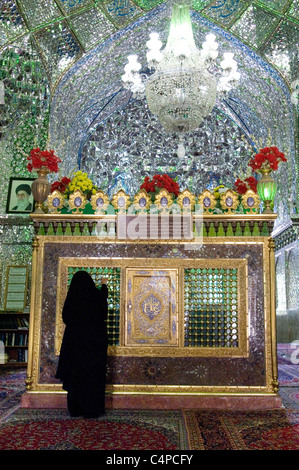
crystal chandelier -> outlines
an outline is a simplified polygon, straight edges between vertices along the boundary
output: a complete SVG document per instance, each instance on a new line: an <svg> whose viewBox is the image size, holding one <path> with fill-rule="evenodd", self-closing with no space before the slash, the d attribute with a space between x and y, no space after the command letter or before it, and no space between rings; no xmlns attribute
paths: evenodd
<svg viewBox="0 0 299 470"><path fill-rule="evenodd" d="M208 34L200 51L195 45L192 28L188 0L173 0L170 30L165 50L161 50L162 44L157 33L151 33L147 45L148 49L147 56L148 68L145 74L136 54L128 56L128 62L125 67L125 73L122 77L125 88L129 89L136 97L145 94L150 111L158 116L159 120L166 131L179 134L181 143L178 148L178 156L183 157L185 152L182 142L182 135L197 129L205 117L210 114L215 104L217 94L225 94L236 84L241 75L237 72L237 65L232 53L225 53L219 67L215 64L218 56L218 45L213 34Z"/></svg>

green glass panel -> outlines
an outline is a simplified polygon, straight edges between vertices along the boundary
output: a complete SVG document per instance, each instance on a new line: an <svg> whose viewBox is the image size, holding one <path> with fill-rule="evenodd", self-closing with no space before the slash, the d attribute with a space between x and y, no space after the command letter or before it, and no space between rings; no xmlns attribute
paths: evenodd
<svg viewBox="0 0 299 470"><path fill-rule="evenodd" d="M231 31L241 37L243 41L256 48L260 47L269 35L274 30L277 25L279 21L279 17L265 11L261 8L254 5L251 5L241 17L237 23L232 27Z"/></svg>
<svg viewBox="0 0 299 470"><path fill-rule="evenodd" d="M185 305L185 339L184 343L185 347L238 347L238 326L235 318L237 318L238 298L237 292L238 288L237 282L236 269L223 269L211 268L209 269L202 269L202 274L196 270L197 275L193 277L192 273L195 269L185 269L184 273L185 283L184 287ZM229 288L231 278L236 278L235 282ZM191 284L196 287L191 289L191 298L189 294ZM190 277L194 279L190 282ZM196 296L193 292L192 291L196 292Z"/></svg>

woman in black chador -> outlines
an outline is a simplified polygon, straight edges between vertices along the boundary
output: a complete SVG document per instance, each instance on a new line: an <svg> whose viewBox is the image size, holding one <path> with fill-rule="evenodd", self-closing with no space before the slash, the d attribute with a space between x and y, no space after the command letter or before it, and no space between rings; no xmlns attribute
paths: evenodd
<svg viewBox="0 0 299 470"><path fill-rule="evenodd" d="M108 290L105 279L102 279L101 289L96 288L93 279L86 271L78 271L73 276L62 312L63 321L66 325L62 343L56 377L62 381L64 390L68 391L67 398L68 410L71 416L82 416L88 418L98 417L105 412L105 396L107 349L108 344L106 322L108 308L107 304Z"/></svg>

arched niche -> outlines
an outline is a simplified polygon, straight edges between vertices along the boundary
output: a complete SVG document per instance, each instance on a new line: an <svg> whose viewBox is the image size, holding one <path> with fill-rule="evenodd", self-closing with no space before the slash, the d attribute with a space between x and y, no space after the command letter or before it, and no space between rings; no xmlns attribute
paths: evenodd
<svg viewBox="0 0 299 470"><path fill-rule="evenodd" d="M194 12L191 17L196 45L200 47L207 33L212 30L219 45L220 57L224 51L234 52L241 75L239 86L231 92L226 100L217 103L211 116L202 123L198 131L185 137L190 146L195 141L194 152L188 147L186 160L177 165L183 171L189 157L198 164L202 162L201 157L208 154L213 163L212 172L221 177L225 184L231 184L236 174L242 175L250 157L250 152L244 150L241 136L245 135L245 140L252 143L251 136L265 142L270 131L273 143L288 154L288 163L280 168L276 176L278 187L276 207L282 199L288 203L281 205L283 212L278 216L283 219L292 211L296 200L296 178L294 136L294 116L288 88L277 71L272 68L269 63L233 36ZM121 115L126 107L139 106L132 103L130 93L122 89L121 75L129 53L136 53L143 64L146 60L145 56L146 44L150 32L158 30L164 45L167 38L170 20L170 11L168 5L161 5L143 17L119 31L79 60L65 75L57 86L52 101L50 121L50 144L63 159L62 172L69 175L75 167L86 163L86 147L89 141L94 139L100 128L117 122L116 113ZM151 116L151 124L140 129L137 122L127 128L127 139L133 138L142 146L149 136L145 135L152 123L156 128L155 138L160 139L160 146L171 158L175 159L174 151L176 147L171 144L171 139ZM221 118L228 121L227 127L226 145L230 145L230 150L224 159L222 149L217 153L218 142L214 139L215 122ZM132 169L131 174L123 176L123 180L127 179L132 183L128 185L134 192L138 180L144 172L135 170L141 164L140 153L133 154L127 151ZM101 182L100 166L96 157L93 162L92 155L85 167L97 181ZM111 171L103 186L112 187L118 175ZM152 159L152 168L159 170L157 154ZM186 173L182 186L190 186L190 175ZM107 153L113 154L113 146L117 147L114 156L118 151L116 138ZM99 158L107 151L98 145ZM232 130L235 134L233 145L231 141ZM120 167L120 173L126 164L125 160ZM139 107L145 106L141 100ZM239 149L235 144L239 139ZM120 165L123 156L119 155ZM236 160L231 164L230 157ZM225 168L227 175L223 174Z"/></svg>

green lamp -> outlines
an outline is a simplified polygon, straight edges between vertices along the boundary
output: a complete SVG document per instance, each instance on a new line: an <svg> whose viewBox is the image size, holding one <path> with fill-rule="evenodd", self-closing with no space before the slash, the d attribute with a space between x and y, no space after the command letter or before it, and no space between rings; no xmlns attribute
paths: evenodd
<svg viewBox="0 0 299 470"><path fill-rule="evenodd" d="M273 201L277 190L277 185L275 181L270 174L272 170L270 169L261 169L260 172L262 175L261 179L257 182L257 191L260 198L265 204L265 209L264 207L263 213L273 213L270 207L271 202Z"/></svg>

